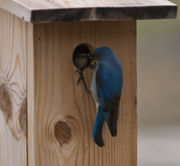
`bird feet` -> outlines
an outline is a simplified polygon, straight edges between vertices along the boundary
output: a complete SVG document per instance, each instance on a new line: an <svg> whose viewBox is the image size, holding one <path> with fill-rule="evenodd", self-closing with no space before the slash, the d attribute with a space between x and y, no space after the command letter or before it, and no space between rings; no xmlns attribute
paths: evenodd
<svg viewBox="0 0 180 166"><path fill-rule="evenodd" d="M89 94L91 94L91 90L87 88L87 85L82 71L80 70L76 70L75 72L79 73L80 76L78 80L77 81L77 85L79 85L82 79L86 92Z"/></svg>

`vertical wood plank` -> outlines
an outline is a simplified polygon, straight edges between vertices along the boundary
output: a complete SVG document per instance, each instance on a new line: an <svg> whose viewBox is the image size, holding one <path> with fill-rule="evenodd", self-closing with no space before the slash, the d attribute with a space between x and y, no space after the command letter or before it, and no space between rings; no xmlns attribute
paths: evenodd
<svg viewBox="0 0 180 166"><path fill-rule="evenodd" d="M32 42L29 37L32 36L32 25L24 22L19 19L11 14L0 9L0 166L27 166L27 141L26 126L27 116L26 114L27 110L26 106L27 96L27 92L26 85L27 87L26 74L26 57L31 55L30 54L31 47L30 42Z"/></svg>
<svg viewBox="0 0 180 166"><path fill-rule="evenodd" d="M69 165L74 166L137 166L136 145L137 141L136 124L136 21L124 21L122 22L94 22L43 24L38 24L34 26L34 40L35 52L34 59L28 60L29 66L35 66L28 73L28 103L31 103L28 112L29 118L28 122L29 144L29 165L34 166L65 166ZM74 48L80 43L89 43L95 48L101 46L107 46L113 49L120 59L123 65L124 75L124 86L120 109L121 109L119 120L120 120L118 134L117 138L112 138L106 126L104 128L104 136L105 146L102 148L97 147L93 141L92 132L96 114L95 105L91 96L86 93L82 84L76 87L76 82L78 78L72 63L72 53ZM86 77L89 87L92 77L92 71L86 71Z"/></svg>

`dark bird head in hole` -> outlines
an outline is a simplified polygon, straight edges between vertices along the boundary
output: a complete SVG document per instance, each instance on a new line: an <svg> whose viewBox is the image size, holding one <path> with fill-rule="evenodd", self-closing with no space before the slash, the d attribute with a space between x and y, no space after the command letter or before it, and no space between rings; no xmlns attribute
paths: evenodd
<svg viewBox="0 0 180 166"><path fill-rule="evenodd" d="M80 44L82 45L77 46L74 51L73 54L73 62L76 68L77 68L81 71L82 71L87 68L88 68L91 62L91 59L88 57L91 55L91 51L88 45L84 44Z"/></svg>

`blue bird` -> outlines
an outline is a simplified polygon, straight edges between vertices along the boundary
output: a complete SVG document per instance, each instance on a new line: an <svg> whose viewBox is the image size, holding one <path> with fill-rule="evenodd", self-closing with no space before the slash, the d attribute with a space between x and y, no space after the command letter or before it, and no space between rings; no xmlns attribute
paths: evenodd
<svg viewBox="0 0 180 166"><path fill-rule="evenodd" d="M106 120L107 123L112 137L117 135L119 108L120 100L122 91L123 81L123 75L122 66L120 61L110 48L106 47L100 47L95 50L92 55L92 59L95 59L97 64L94 71L92 82L91 90L94 100L95 100L98 111L93 130L93 135L95 143L99 146L104 146L104 143L102 133L103 125Z"/></svg>

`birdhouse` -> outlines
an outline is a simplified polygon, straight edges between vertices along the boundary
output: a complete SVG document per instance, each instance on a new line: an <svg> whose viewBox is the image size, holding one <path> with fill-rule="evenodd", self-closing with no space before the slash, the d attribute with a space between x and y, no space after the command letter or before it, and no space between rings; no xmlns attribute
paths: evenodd
<svg viewBox="0 0 180 166"><path fill-rule="evenodd" d="M177 6L174 4L165 0L90 0L76 0L72 1L68 0L36 0L32 1L28 0L0 0L0 114L0 166L96 166L137 166L137 96L136 92L137 88L136 57L136 41L137 37L136 24L136 19L157 19L176 18ZM96 115L96 107L91 94L87 93L81 80L78 86L79 73L75 70L82 67L84 76L87 83L88 89L91 85L93 70L86 68L89 62L83 67L76 57L78 54L89 53L101 46L105 46L111 48L121 61L124 75L124 81L120 107L118 132L116 137L111 137L106 124L103 129L103 135L105 142L105 146L99 147L94 143L93 136L93 127Z"/></svg>

